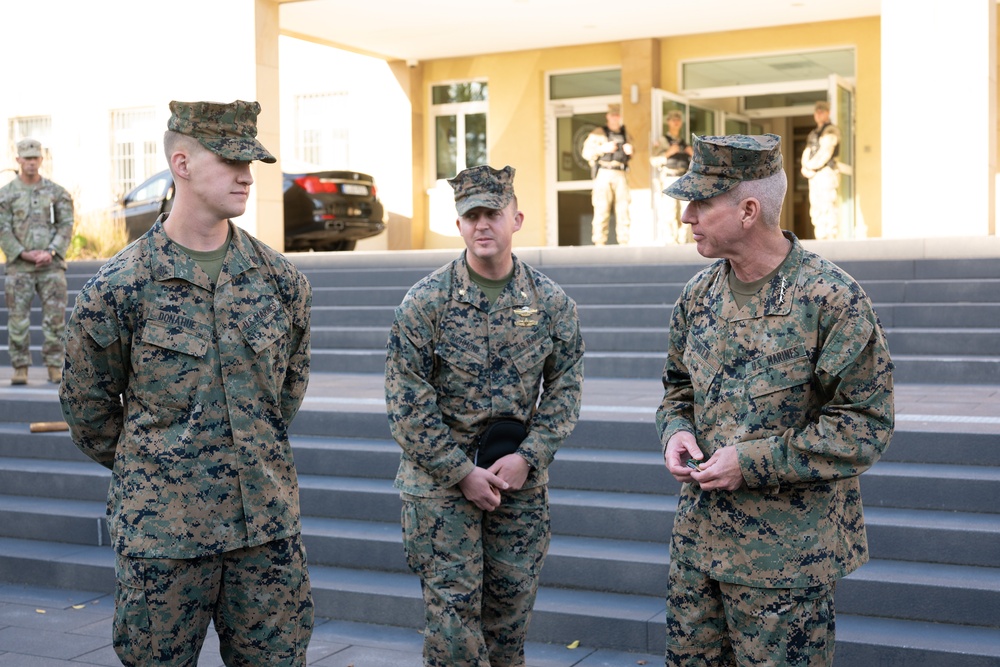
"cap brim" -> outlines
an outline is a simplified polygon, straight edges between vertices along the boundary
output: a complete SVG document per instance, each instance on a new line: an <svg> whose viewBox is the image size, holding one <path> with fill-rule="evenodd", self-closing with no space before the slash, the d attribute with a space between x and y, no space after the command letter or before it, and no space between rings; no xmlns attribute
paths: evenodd
<svg viewBox="0 0 1000 667"><path fill-rule="evenodd" d="M275 157L263 147L261 143L255 139L233 138L199 138L199 142L211 151L228 160L242 161L246 162L259 161L270 164L277 161Z"/></svg>
<svg viewBox="0 0 1000 667"><path fill-rule="evenodd" d="M689 171L663 191L664 194L679 200L695 201L709 199L732 189L739 183L739 179L721 176L709 176Z"/></svg>
<svg viewBox="0 0 1000 667"><path fill-rule="evenodd" d="M496 210L501 210L509 203L510 199L505 200L503 196L488 194L477 194L463 198L461 202L456 202L456 210L460 216L475 208L480 207Z"/></svg>
<svg viewBox="0 0 1000 667"><path fill-rule="evenodd" d="M38 158L43 156L40 152L30 151L29 152L21 153L17 156L23 159L34 158Z"/></svg>

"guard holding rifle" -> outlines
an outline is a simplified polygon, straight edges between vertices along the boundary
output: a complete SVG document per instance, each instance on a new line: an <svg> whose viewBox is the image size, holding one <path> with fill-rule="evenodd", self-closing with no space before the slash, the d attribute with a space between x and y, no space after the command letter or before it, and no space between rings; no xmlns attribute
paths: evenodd
<svg viewBox="0 0 1000 667"><path fill-rule="evenodd" d="M592 243L601 247L608 242L610 213L613 206L615 213L615 228L617 244L627 246L630 236L630 190L627 180L628 165L633 152L633 145L623 123L620 105L611 103L606 114L606 125L594 128L585 140L581 150L582 157L591 165L593 182L592 201L594 212L592 227Z"/></svg>

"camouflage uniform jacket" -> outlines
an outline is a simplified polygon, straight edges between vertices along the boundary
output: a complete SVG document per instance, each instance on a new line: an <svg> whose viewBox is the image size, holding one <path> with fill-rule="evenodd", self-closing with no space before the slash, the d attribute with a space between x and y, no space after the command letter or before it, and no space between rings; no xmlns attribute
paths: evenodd
<svg viewBox="0 0 1000 667"><path fill-rule="evenodd" d="M150 231L112 258L80 291L67 329L66 364L59 397L75 443L88 457L113 470L108 505L113 543L120 554L137 557L190 558L261 544L300 533L298 485L287 428L300 406L308 383L311 288L306 278L285 258L236 227L215 288L205 272L164 234L161 218Z"/></svg>
<svg viewBox="0 0 1000 667"><path fill-rule="evenodd" d="M706 458L724 445L736 446L745 484L737 491L704 491L695 483L683 484L674 523L670 554L718 580L764 588L796 588L830 583L866 562L868 555L858 476L877 461L888 444L894 427L892 365L881 325L866 294L850 276L830 262L804 249L793 235L793 248L772 280L738 312L727 283L729 262L717 260L687 283L673 310L663 382L666 392L656 417L663 448L675 431L692 431Z"/></svg>
<svg viewBox="0 0 1000 667"><path fill-rule="evenodd" d="M16 178L0 189L0 245L6 258L6 273L66 270L67 266L65 258L71 240L74 220L73 201L68 192L61 186L43 177L39 183L28 185ZM38 268L35 264L19 257L20 253L26 250L49 250L54 257L50 265Z"/></svg>
<svg viewBox="0 0 1000 667"><path fill-rule="evenodd" d="M395 484L404 493L428 498L462 494L456 484L472 471L477 438L490 420L507 416L526 423L528 436L517 451L532 467L523 489L547 484L549 467L560 444L573 430L580 411L584 348L575 304L555 282L514 257L514 276L492 305L470 277L464 255L415 284L398 307L387 344L386 399L391 432L403 450Z"/></svg>

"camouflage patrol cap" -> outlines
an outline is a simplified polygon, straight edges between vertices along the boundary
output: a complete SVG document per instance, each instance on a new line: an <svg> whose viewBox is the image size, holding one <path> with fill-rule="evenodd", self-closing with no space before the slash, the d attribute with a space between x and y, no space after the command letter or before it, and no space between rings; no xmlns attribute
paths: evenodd
<svg viewBox="0 0 1000 667"><path fill-rule="evenodd" d="M514 195L513 184L515 169L509 165L500 170L484 165L464 170L447 182L453 187L456 207L460 216L472 209L478 207L500 210L507 206L512 200Z"/></svg>
<svg viewBox="0 0 1000 667"><path fill-rule="evenodd" d="M729 191L741 181L762 179L782 171L782 157L780 147L780 137L773 134L760 135L694 136L693 155L688 172L662 192L676 199L693 201L708 199Z"/></svg>
<svg viewBox="0 0 1000 667"><path fill-rule="evenodd" d="M814 111L825 111L830 112L830 106L829 102L820 100L816 102L814 107Z"/></svg>
<svg viewBox="0 0 1000 667"><path fill-rule="evenodd" d="M257 160L272 164L277 160L256 138L257 133L256 120L261 108L259 103L237 100L229 104L210 102L187 102L171 101L169 106L172 113L168 123L168 129L197 139L203 146L225 159L247 162Z"/></svg>
<svg viewBox="0 0 1000 667"><path fill-rule="evenodd" d="M25 158L42 157L42 150L41 143L37 140L29 138L25 138L17 142L16 146L18 157Z"/></svg>
<svg viewBox="0 0 1000 667"><path fill-rule="evenodd" d="M607 114L617 115L621 115L621 105L617 103L612 103L608 105Z"/></svg>
<svg viewBox="0 0 1000 667"><path fill-rule="evenodd" d="M666 114L665 118L669 120L670 119L674 118L678 119L683 120L683 115L681 111L674 109L676 110L671 110Z"/></svg>

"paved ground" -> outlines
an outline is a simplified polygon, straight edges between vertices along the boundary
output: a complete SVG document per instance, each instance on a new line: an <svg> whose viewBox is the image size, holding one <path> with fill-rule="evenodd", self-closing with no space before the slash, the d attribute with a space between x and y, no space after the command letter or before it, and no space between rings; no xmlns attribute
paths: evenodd
<svg viewBox="0 0 1000 667"><path fill-rule="evenodd" d="M111 644L112 599L109 592L70 591L0 584L0 667L78 667L82 665L119 666ZM943 386L908 384L896 386L897 428L903 430L988 433L1000 434L1000 386ZM420 667L421 638L418 631L318 619L309 651L309 664L319 667ZM662 387L654 380L588 380L585 385L582 419L615 417L624 420L651 421ZM384 411L381 376L319 373L313 375L303 409ZM620 667L662 664L662 657L537 644L527 646L528 667ZM0 398L16 395L47 401L57 400L55 386L43 381L44 369L34 367L27 387L9 387L10 369L0 369ZM210 636L198 665L202 667L221 667L216 637Z"/></svg>

